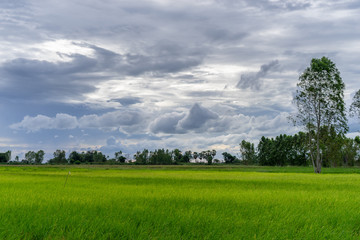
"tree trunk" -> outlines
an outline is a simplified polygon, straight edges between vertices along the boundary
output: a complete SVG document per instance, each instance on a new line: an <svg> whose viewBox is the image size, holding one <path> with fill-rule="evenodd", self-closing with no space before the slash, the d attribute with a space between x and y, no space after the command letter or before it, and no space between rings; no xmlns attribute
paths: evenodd
<svg viewBox="0 0 360 240"><path fill-rule="evenodd" d="M320 156L320 131L321 117L320 106L320 102L318 102L318 108L317 125L317 129L316 150L316 173L321 173L321 170L322 160Z"/></svg>
<svg viewBox="0 0 360 240"><path fill-rule="evenodd" d="M310 154L310 156L313 168L315 173L316 173L316 166L314 158L314 154L312 149L312 145L311 143L312 141L311 130L309 126L308 133L308 146Z"/></svg>

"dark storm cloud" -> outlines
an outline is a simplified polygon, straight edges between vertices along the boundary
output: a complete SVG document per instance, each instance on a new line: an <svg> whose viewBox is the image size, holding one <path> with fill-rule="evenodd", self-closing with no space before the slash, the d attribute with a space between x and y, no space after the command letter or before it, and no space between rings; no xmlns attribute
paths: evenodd
<svg viewBox="0 0 360 240"><path fill-rule="evenodd" d="M161 73L175 73L201 64L203 59L206 54L205 50L201 48L190 48L185 45L180 45L176 43L169 41L160 41L160 42L151 47L147 49L147 55L132 54L128 54L124 56L128 64L128 68L127 73L135 76L146 72Z"/></svg>
<svg viewBox="0 0 360 240"><path fill-rule="evenodd" d="M244 89L245 89L249 88L254 90L258 90L261 88L262 84L262 78L266 76L270 71L274 71L279 64L278 60L275 60L267 64L262 65L259 71L255 73L250 73L242 74L240 80L237 84L237 88Z"/></svg>
<svg viewBox="0 0 360 240"><path fill-rule="evenodd" d="M0 90L0 94L7 97L15 99L27 99L31 100L46 99L50 98L56 101L57 98L61 97L71 97L78 98L81 94L95 90L93 85L94 79L85 76L92 68L96 63L93 59L80 55L72 55L72 62L62 63L54 63L47 61L31 60L22 58L9 61L4 63L0 70L0 75L4 81L4 85Z"/></svg>
<svg viewBox="0 0 360 240"><path fill-rule="evenodd" d="M199 65L202 61L204 53L198 49L187 49L173 43L164 42L155 46L149 50L148 55L130 54L119 54L109 50L92 45L86 44L76 44L93 50L93 56L87 56L80 54L58 54L61 56L70 58L70 61L62 62L54 62L20 58L7 61L0 66L0 77L2 78L3 86L0 90L0 95L12 98L29 99L33 100L50 98L55 101L61 98L71 97L72 98L78 98L86 93L93 92L96 88L94 84L114 78L121 79L127 76L136 76L150 72L153 73L173 73ZM126 99L122 100L126 105Z"/></svg>

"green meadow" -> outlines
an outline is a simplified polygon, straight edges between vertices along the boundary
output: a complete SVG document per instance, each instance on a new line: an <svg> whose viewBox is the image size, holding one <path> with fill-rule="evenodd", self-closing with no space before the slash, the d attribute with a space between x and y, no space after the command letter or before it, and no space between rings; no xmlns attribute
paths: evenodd
<svg viewBox="0 0 360 240"><path fill-rule="evenodd" d="M356 168L347 168L325 169L323 174L314 174L312 168L302 167L281 167L197 166L163 166L74 167L61 166L57 167L5 166L0 167L0 239L360 239L360 170Z"/></svg>

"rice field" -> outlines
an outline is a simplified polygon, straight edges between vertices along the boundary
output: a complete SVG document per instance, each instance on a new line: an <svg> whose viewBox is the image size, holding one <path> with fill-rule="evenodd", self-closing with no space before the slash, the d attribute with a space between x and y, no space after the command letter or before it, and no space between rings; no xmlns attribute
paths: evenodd
<svg viewBox="0 0 360 240"><path fill-rule="evenodd" d="M358 168L326 169L322 175L313 174L311 168L286 167L282 168L184 166L150 167L129 166L117 167L38 167L0 166L0 239L360 239L360 172Z"/></svg>

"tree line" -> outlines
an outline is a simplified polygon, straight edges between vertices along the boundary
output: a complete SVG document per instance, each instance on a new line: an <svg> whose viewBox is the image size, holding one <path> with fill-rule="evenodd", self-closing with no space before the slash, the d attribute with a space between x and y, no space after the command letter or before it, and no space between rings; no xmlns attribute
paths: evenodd
<svg viewBox="0 0 360 240"><path fill-rule="evenodd" d="M131 157L121 151L115 152L114 157L111 158L96 150L92 150L80 152L72 151L67 158L65 150L56 150L53 154L53 158L46 162L46 164L129 164L152 165L193 164L233 164L248 165L271 166L307 166L312 165L310 154L312 153L310 149L315 147L312 137L315 133L298 132L297 134L291 135L281 134L273 138L262 136L259 141L256 148L254 144L243 139L239 145L239 151L236 155L226 152L222 153L222 159L216 159L217 150L207 150L199 152L187 150L183 152L178 149L171 150L167 149L158 149L151 151L147 149L137 152ZM332 167L360 165L360 137L358 136L353 139L347 137L343 134L337 133L334 128L322 127L320 135L320 150L323 167ZM15 161L11 161L11 150L4 153L0 153L0 163L19 164L43 164L45 152L42 150L36 151L28 151L21 160L16 156Z"/></svg>
<svg viewBox="0 0 360 240"><path fill-rule="evenodd" d="M227 152L223 153L225 163L237 163L249 165L274 166L306 166L313 165L310 154L315 150L310 150L316 146L310 137L315 133L298 132L297 134L291 135L282 134L274 138L262 137L260 139L256 149L254 148L254 144L243 140L240 144L240 158L238 159ZM325 127L321 129L320 140L321 138L320 149L322 164L325 167L330 167L349 166L360 165L360 137L358 136L353 139L349 138L342 134L337 133L333 128L329 129Z"/></svg>
<svg viewBox="0 0 360 240"><path fill-rule="evenodd" d="M213 162L220 163L221 161L215 158L216 154L216 150L209 150L198 152L193 152L189 150L184 152L178 149L171 150L159 149L152 151L145 149L142 151L137 151L132 158L124 155L122 151L115 152L113 159L103 154L101 151L93 150L85 151L81 152L73 151L66 158L66 151L57 149L53 154L53 158L46 162L48 164L123 164L127 163L138 164L160 165L177 164L183 164L190 163L193 158L194 163L201 163L212 164ZM33 151L29 151L24 155L24 159L20 160L18 156L15 157L15 161L11 161L11 151L7 151L6 153L0 153L0 163L19 164L43 164L45 152L42 149L37 152Z"/></svg>

